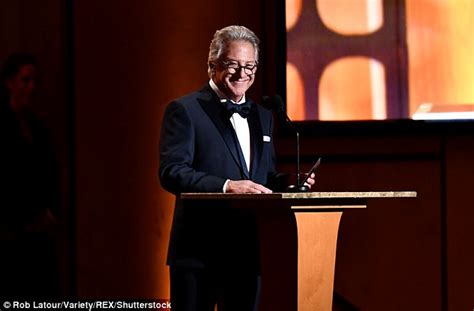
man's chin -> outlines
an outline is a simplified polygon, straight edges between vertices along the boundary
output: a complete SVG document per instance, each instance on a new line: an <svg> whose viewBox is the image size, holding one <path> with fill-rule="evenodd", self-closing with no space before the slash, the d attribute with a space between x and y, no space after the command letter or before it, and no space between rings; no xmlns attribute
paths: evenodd
<svg viewBox="0 0 474 311"><path fill-rule="evenodd" d="M245 94L246 93L236 92L230 92L232 93L228 95L230 95L229 98L235 101L239 101Z"/></svg>
<svg viewBox="0 0 474 311"><path fill-rule="evenodd" d="M232 87L228 89L230 94L235 97L240 98L245 95L246 92L248 88L246 87L238 87L236 88Z"/></svg>

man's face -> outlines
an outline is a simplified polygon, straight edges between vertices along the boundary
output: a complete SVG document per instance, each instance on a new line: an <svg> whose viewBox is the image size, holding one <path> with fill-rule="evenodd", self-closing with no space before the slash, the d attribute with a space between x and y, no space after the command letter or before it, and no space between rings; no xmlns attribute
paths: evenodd
<svg viewBox="0 0 474 311"><path fill-rule="evenodd" d="M240 100L253 83L255 79L256 66L255 51L251 43L244 41L232 41L229 45L220 62L215 65L215 73L213 77L213 80L220 90L225 93L228 98L236 102ZM248 69L253 67L253 71ZM242 67L248 67L245 69Z"/></svg>
<svg viewBox="0 0 474 311"><path fill-rule="evenodd" d="M31 65L23 65L15 76L7 80L6 83L10 93L11 98L15 104L15 105L23 107L24 106L30 104L36 88L37 78L37 74L35 66Z"/></svg>

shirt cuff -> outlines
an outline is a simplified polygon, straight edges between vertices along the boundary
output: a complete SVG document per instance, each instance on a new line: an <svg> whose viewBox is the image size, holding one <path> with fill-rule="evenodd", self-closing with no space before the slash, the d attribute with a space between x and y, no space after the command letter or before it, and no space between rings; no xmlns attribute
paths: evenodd
<svg viewBox="0 0 474 311"><path fill-rule="evenodd" d="M223 187L223 193L226 193L227 184L228 184L230 180L228 179L227 179L224 184Z"/></svg>

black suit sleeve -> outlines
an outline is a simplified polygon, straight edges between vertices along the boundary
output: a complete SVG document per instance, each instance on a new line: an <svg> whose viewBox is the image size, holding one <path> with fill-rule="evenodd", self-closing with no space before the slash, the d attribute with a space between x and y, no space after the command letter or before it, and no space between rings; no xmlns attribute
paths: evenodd
<svg viewBox="0 0 474 311"><path fill-rule="evenodd" d="M160 145L160 169L159 173L162 186L168 191L172 193L177 194L184 192L222 192L225 179L220 177L208 174L204 172L195 170L192 165L194 157L195 140L194 136L195 134L192 119L188 114L182 103L175 101L168 106L165 112L161 130Z"/></svg>

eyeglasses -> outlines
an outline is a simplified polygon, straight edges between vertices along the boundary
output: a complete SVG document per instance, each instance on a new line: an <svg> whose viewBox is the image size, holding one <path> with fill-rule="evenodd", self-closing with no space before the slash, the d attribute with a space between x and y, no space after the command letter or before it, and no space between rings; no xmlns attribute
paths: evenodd
<svg viewBox="0 0 474 311"><path fill-rule="evenodd" d="M221 61L221 63L230 74L234 74L243 69L245 74L250 75L256 74L255 73L258 63L255 63L251 65L249 64L242 66L236 62L234 61Z"/></svg>

